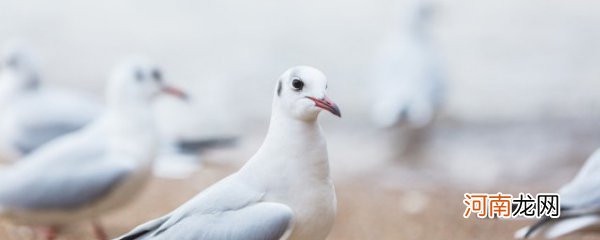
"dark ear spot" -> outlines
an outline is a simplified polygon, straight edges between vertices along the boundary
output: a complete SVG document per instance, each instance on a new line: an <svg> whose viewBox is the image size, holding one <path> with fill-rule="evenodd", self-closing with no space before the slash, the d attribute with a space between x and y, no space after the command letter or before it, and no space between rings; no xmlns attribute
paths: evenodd
<svg viewBox="0 0 600 240"><path fill-rule="evenodd" d="M144 74L142 70L138 69L136 69L135 73L135 77L137 80L138 81L143 81L144 79Z"/></svg>
<svg viewBox="0 0 600 240"><path fill-rule="evenodd" d="M280 96L281 94L282 89L282 85L281 80L278 82L277 91L277 95Z"/></svg>

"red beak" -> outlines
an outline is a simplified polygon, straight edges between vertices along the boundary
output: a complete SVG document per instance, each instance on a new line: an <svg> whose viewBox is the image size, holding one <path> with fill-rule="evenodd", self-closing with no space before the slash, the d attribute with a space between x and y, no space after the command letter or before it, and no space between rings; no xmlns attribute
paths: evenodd
<svg viewBox="0 0 600 240"><path fill-rule="evenodd" d="M316 106L323 109L328 111L337 116L341 118L341 113L337 105L327 97L326 96L321 99L318 99L310 96L306 98L308 98L314 101Z"/></svg>
<svg viewBox="0 0 600 240"><path fill-rule="evenodd" d="M188 100L189 98L187 94L181 90L167 85L163 85L161 88L161 92L174 96L183 100Z"/></svg>

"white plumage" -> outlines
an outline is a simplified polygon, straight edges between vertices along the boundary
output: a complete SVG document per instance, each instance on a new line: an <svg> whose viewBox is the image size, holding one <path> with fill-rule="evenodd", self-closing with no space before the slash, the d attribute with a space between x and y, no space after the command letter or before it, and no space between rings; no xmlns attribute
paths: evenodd
<svg viewBox="0 0 600 240"><path fill-rule="evenodd" d="M39 70L37 57L24 45L18 42L11 42L5 46L0 64L0 158L7 160L14 160L30 153L46 143L62 135L78 130L89 123L100 115L102 110L102 105L90 96L65 89L49 86L43 81Z"/></svg>
<svg viewBox="0 0 600 240"><path fill-rule="evenodd" d="M405 124L417 128L423 127L431 122L439 107L442 95L442 77L436 53L426 32L426 25L431 11L430 6L425 0L412 0L408 6L403 6L404 11L397 13L404 17L400 20L401 28L393 30L384 41L374 63L372 78L373 91L374 103L371 116L375 124L381 127L389 127L398 124Z"/></svg>
<svg viewBox="0 0 600 240"><path fill-rule="evenodd" d="M107 106L103 115L88 126L77 132L66 135L45 145L23 160L4 170L0 178L0 217L19 224L54 227L82 220L93 220L108 211L120 207L132 199L145 183L151 174L151 165L156 155L158 140L151 104L158 94L165 91L183 97L182 93L165 85L160 77L158 68L146 61L136 59L121 65L111 78L107 92Z"/></svg>
<svg viewBox="0 0 600 240"><path fill-rule="evenodd" d="M561 217L557 219L541 219L534 225L521 229L515 233L515 238L526 238L542 234L548 238L555 238L581 230L593 227L597 228L600 227L600 148L590 157L574 179L559 190L561 210Z"/></svg>
<svg viewBox="0 0 600 240"><path fill-rule="evenodd" d="M330 179L327 146L317 119L319 112L324 109L340 116L339 109L325 96L327 84L325 76L318 70L310 67L295 67L285 72L278 81L273 100L271 120L268 133L264 142L258 151L239 171L208 188L180 207L163 217L149 222L138 227L118 239L210 239L214 240L239 239L254 239L258 240L277 239L325 239L333 224L336 210L336 199L333 183Z"/></svg>

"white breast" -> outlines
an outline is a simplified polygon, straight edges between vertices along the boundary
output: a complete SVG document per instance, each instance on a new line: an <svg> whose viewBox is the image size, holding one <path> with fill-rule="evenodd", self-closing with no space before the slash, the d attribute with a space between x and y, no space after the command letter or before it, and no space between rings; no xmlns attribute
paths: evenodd
<svg viewBox="0 0 600 240"><path fill-rule="evenodd" d="M294 228L289 239L309 239L313 240L325 239L332 228L336 213L336 197L333 182L330 180L325 182L317 183L300 182L288 185L289 187L284 191L274 191L265 195L265 201L269 201L281 203L290 207L294 212ZM310 188L301 186L305 184L310 184Z"/></svg>

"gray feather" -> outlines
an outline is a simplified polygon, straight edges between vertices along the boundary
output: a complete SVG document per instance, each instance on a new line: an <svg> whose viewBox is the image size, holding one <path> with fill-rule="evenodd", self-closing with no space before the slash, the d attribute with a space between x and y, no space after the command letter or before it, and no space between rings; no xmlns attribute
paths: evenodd
<svg viewBox="0 0 600 240"><path fill-rule="evenodd" d="M103 122L98 122L80 131L60 138L45 145L15 165L6 170L0 177L0 206L5 209L56 210L66 210L80 208L93 203L105 196L126 178L132 170L132 166L123 164L128 159L107 152L107 146L103 136Z"/></svg>
<svg viewBox="0 0 600 240"><path fill-rule="evenodd" d="M15 139L13 144L21 153L26 154L30 153L44 144L56 138L61 136L75 131L83 127L85 125L83 124L76 125L72 124L47 124L49 125L37 126L23 129L24 131Z"/></svg>
<svg viewBox="0 0 600 240"><path fill-rule="evenodd" d="M54 210L67 210L80 208L93 203L105 196L120 183L125 179L130 170L126 168L113 166L109 164L101 164L83 166L78 169L49 169L45 171L30 175L11 179L11 184L0 185L0 206L6 209ZM94 161L89 159L82 159L82 161Z"/></svg>
<svg viewBox="0 0 600 240"><path fill-rule="evenodd" d="M235 145L237 141L237 137L221 137L219 138L211 138L196 140L189 140L181 139L176 141L177 147L180 153L194 154L202 152L210 149L231 147Z"/></svg>
<svg viewBox="0 0 600 240"><path fill-rule="evenodd" d="M262 202L241 209L209 214L190 215L182 219L175 224L159 232L152 233L147 227L159 228L156 223L165 222L165 219L156 220L143 225L130 233L120 238L120 240L143 239L175 239L182 240L191 239L200 240L204 239L211 240L234 240L238 239L251 240L277 240L284 236L291 226L293 217L293 213L291 209L283 204Z"/></svg>

